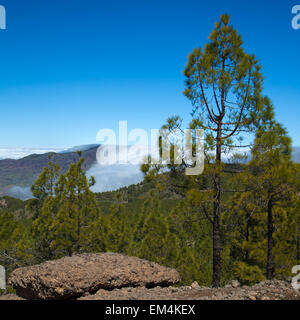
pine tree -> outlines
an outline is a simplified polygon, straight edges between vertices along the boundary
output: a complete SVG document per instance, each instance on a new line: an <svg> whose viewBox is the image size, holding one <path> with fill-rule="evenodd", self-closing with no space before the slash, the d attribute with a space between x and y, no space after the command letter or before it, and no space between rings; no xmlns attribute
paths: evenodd
<svg viewBox="0 0 300 320"><path fill-rule="evenodd" d="M83 168L84 160L81 156L81 152L78 152L79 159L76 163L72 163L65 174L58 174L59 168L51 162L42 172L32 187L32 190L38 204L34 209L38 209L36 217L32 225L33 234L36 241L36 250L39 254L41 260L51 259L65 255L71 255L75 252L87 251L91 251L105 247L103 239L97 233L102 231L101 228L102 219L98 203L93 192L89 189L94 185L95 181L93 177L88 180ZM95 239L95 243L91 242Z"/></svg>
<svg viewBox="0 0 300 320"><path fill-rule="evenodd" d="M289 261L289 254L284 254L288 249L290 240L283 241L292 234L296 235L296 231L291 229L295 224L291 221L295 221L294 208L296 199L295 176L296 171L295 166L291 160L291 141L287 134L286 130L278 123L275 120L273 107L269 99L264 98L265 109L260 120L260 125L256 133L255 143L252 152L252 158L241 175L237 178L237 184L243 186L245 189L235 196L234 202L236 206L235 215L230 215L236 222L240 221L239 226L240 234L235 233L235 240L240 243L240 250L245 251L245 257L239 257L250 267L265 267L266 271L265 274L267 279L272 279L277 269L281 269L282 261ZM236 270L241 276L242 269L247 272L246 267L242 264L238 262ZM274 260L274 249L277 254ZM282 240L275 242L276 238Z"/></svg>
<svg viewBox="0 0 300 320"><path fill-rule="evenodd" d="M194 281L198 281L200 284L208 286L211 282L211 261L212 257L211 252L212 245L211 238L211 226L207 219L203 218L201 211L199 208L199 203L196 203L194 194L195 190L190 190L185 200L180 201L178 205L168 217L168 221L170 232L175 234L178 239L179 249L179 257L177 263L173 266L180 272L182 283L189 285Z"/></svg>
<svg viewBox="0 0 300 320"><path fill-rule="evenodd" d="M55 154L51 153L48 155L49 161L46 167L44 167L42 171L34 182L31 187L31 191L34 198L29 200L26 206L28 210L32 213L35 218L37 217L40 211L44 201L48 198L54 196L55 188L56 183L58 179L61 167L53 162L54 155Z"/></svg>
<svg viewBox="0 0 300 320"><path fill-rule="evenodd" d="M255 145L252 152L253 159L251 161L250 165L256 181L256 191L260 193L258 199L260 207L264 209L267 213L267 258L266 277L270 280L273 276L275 267L273 261L273 249L274 241L273 237L274 229L274 213L277 207L282 208L285 202L289 202L292 198L294 191L292 185L292 181L295 169L291 159L291 140L287 135L286 130L278 123L274 120L266 119L259 129L256 134Z"/></svg>
<svg viewBox="0 0 300 320"><path fill-rule="evenodd" d="M206 133L206 141L209 149L215 151L213 182L214 195L212 219L213 227L213 279L212 283L214 287L220 287L221 267L221 258L222 240L221 235L222 195L223 191L221 173L223 169L222 162L222 155L226 148L232 149L235 145L234 140L240 136L242 132L254 130L256 119L256 113L262 108L261 97L262 83L261 68L254 55L246 54L242 47L243 43L241 37L229 23L230 15L222 15L220 20L209 37L210 41L204 48L195 49L189 56L187 65L184 72L187 79L184 93L194 106L192 127L204 129Z"/></svg>
<svg viewBox="0 0 300 320"><path fill-rule="evenodd" d="M142 232L144 236L140 246L138 256L145 259L156 262L163 265L168 266L173 266L176 262L179 256L179 246L178 239L175 234L172 234L169 230L168 225L166 220L159 212L154 209L149 215L146 219L143 227Z"/></svg>
<svg viewBox="0 0 300 320"><path fill-rule="evenodd" d="M50 245L52 240L50 228L56 208L50 208L54 210L46 210L52 203L55 196L55 188L59 175L60 167L53 162L53 156L52 152L49 156L49 162L47 166L43 168L43 169L31 187L31 191L34 197L35 198L29 200L26 206L27 210L33 215L32 234L35 240L34 244L35 248L35 253L38 262L53 258L53 252Z"/></svg>
<svg viewBox="0 0 300 320"><path fill-rule="evenodd" d="M142 210L139 214L136 222L134 226L129 245L126 253L132 256L138 256L140 249L141 244L144 237L145 236L143 227L145 223L146 218L148 217L152 209L159 205L159 203L157 197L155 197L155 193L152 189L148 194L143 204Z"/></svg>
<svg viewBox="0 0 300 320"><path fill-rule="evenodd" d="M24 221L18 220L14 217L14 215L4 210L5 211L0 211L0 263L6 267L7 274L17 267L20 267L28 265L35 261L34 253L32 249L33 244L33 240L28 229L24 226Z"/></svg>
<svg viewBox="0 0 300 320"><path fill-rule="evenodd" d="M60 176L55 189L55 196L43 208L43 212L52 212L53 216L52 224L50 225L50 229L52 240L50 246L52 250L59 252L59 255L67 254L71 255L75 252L87 251L91 250L89 239L89 224L94 220L98 218L100 211L97 201L93 193L90 189L96 182L93 177L88 180L83 167L84 159L80 157L76 163L72 163L66 173ZM81 157L81 151L77 153Z"/></svg>
<svg viewBox="0 0 300 320"><path fill-rule="evenodd" d="M111 207L110 214L106 218L106 227L107 225L106 234L107 242L106 249L109 251L121 253L126 253L130 240L130 234L128 217L124 211L124 204L122 203L123 199L122 195L120 192L115 195L115 203Z"/></svg>
<svg viewBox="0 0 300 320"><path fill-rule="evenodd" d="M260 71L261 67L254 55L247 54L242 47L243 42L241 37L229 23L230 19L229 15L222 15L220 21L215 24L215 28L209 37L210 41L202 48L197 48L188 56L188 62L184 71L186 78L186 88L183 93L192 102L193 108L190 129L205 129L205 159L206 168L203 174L210 179L210 189L206 189L206 194L202 193L196 196L202 198L200 209L212 226L213 275L211 284L215 287L219 287L221 282L222 250L223 239L222 234L222 216L224 212L224 193L226 189L224 183L224 165L222 161L222 154L232 152L235 147L242 147L243 135L250 132L254 133L260 120L260 113L264 107L262 93L262 87L263 79ZM181 147L170 142L171 156L171 162L168 166L171 175L177 173L182 176L185 168L192 165L184 160L182 164L176 165L174 150ZM167 119L167 124L162 127L165 141L169 131L171 133L182 131L182 119L177 116ZM183 191L190 188L197 188L201 193L203 179L192 175L190 179L181 179L186 183L181 186ZM150 166L145 164L142 168L149 178L164 177L158 174L164 166L163 164L157 164ZM160 151L163 151L163 144L159 143ZM192 144L195 152L195 137Z"/></svg>
<svg viewBox="0 0 300 320"><path fill-rule="evenodd" d="M133 255L168 266L175 266L179 256L179 244L177 236L170 231L167 219L161 213L159 200L156 191L151 190L144 204L142 214L137 222L132 236L131 243L128 250L129 254Z"/></svg>
<svg viewBox="0 0 300 320"><path fill-rule="evenodd" d="M99 212L92 220L89 224L88 227L88 235L89 233L88 242L88 247L90 252L104 252L108 251L107 249L109 240L107 236L108 230L107 232L108 229L107 224L108 226L107 218L100 213L102 212Z"/></svg>

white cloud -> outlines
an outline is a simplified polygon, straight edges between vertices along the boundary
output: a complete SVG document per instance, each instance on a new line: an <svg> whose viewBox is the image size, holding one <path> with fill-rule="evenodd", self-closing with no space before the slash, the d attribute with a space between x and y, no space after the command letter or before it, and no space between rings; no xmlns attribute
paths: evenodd
<svg viewBox="0 0 300 320"><path fill-rule="evenodd" d="M92 191L97 192L111 191L133 184L137 184L143 180L143 175L140 169L140 165L123 164L125 165L119 164L103 166L99 164L95 164L87 173L87 177L94 176L96 180L96 184L92 187Z"/></svg>
<svg viewBox="0 0 300 320"><path fill-rule="evenodd" d="M7 191L7 195L9 196L23 200L26 200L32 198L32 194L30 188L31 187L26 187L14 186Z"/></svg>
<svg viewBox="0 0 300 320"><path fill-rule="evenodd" d="M10 148L0 147L0 160L3 159L19 159L27 156L33 154L42 154L50 152L60 152L64 150L66 149L64 148L46 148L48 147L42 148L33 148L27 147L29 148L24 147L16 148Z"/></svg>
<svg viewBox="0 0 300 320"><path fill-rule="evenodd" d="M119 147L103 145L97 150L97 158L98 162L89 169L87 173L87 177L94 176L96 180L96 184L92 187L92 191L97 192L102 192L115 190L133 184L137 184L143 180L143 175L140 169L140 165L144 157L148 152L148 147L144 146L139 146L139 148L135 149L129 146L117 146ZM123 164L121 160L122 158L124 162Z"/></svg>

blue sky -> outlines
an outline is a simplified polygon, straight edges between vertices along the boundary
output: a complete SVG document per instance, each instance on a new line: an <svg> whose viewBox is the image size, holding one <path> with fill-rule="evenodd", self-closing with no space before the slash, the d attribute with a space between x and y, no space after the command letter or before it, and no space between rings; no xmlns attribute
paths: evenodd
<svg viewBox="0 0 300 320"><path fill-rule="evenodd" d="M189 120L190 102L183 96L184 80L182 73L189 53L196 47L203 46L220 15L227 12L231 15L233 24L242 35L246 51L256 54L262 65L265 78L265 92L272 100L275 106L277 119L287 127L295 145L300 145L299 121L300 117L300 31L291 28L292 8L295 4L300 4L300 0L230 1L221 0L207 1L122 0L118 1L86 0L0 0L0 4L5 6L7 11L7 30L0 30L0 64L1 68L0 87L1 120L0 133L0 147L64 147L95 143L98 130L105 128L117 129L119 120L127 120L129 128L159 128L168 116L178 114Z"/></svg>

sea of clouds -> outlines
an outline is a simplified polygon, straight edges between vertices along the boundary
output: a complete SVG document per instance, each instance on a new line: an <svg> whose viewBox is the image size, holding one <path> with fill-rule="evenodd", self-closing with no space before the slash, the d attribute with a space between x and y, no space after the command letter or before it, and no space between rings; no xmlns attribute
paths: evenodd
<svg viewBox="0 0 300 320"><path fill-rule="evenodd" d="M33 198L30 188L31 187L26 187L14 186L7 191L7 195L11 197L16 198L23 200L27 200L31 198Z"/></svg>
<svg viewBox="0 0 300 320"><path fill-rule="evenodd" d="M118 147L116 156L118 160L127 152L129 163L123 164L116 163L108 164L103 164L95 163L87 172L88 177L95 176L96 184L91 188L95 192L102 192L116 190L120 188L141 182L143 179L143 175L140 170L140 166L144 158L148 153L148 148L141 148L138 152L134 151L133 153L128 152L128 147ZM13 159L19 159L32 154L41 154L51 152L66 152L65 148L0 148L0 159L4 159L8 158ZM7 193L10 196L25 200L31 198L32 196L29 185L28 187L13 186ZM300 162L300 147L294 149L293 158L295 162ZM224 155L225 161L229 159L232 154ZM103 158L104 155L98 152L97 156ZM242 152L249 155L248 150L246 149Z"/></svg>
<svg viewBox="0 0 300 320"><path fill-rule="evenodd" d="M92 187L92 191L97 192L102 192L116 190L120 188L139 183L143 180L143 175L140 169L140 166L148 153L148 146L140 146L136 148L128 146L120 146L116 147L112 146L103 146L98 148L97 155L97 161L87 172L87 177L93 176L97 183Z"/></svg>
<svg viewBox="0 0 300 320"><path fill-rule="evenodd" d="M0 147L0 160L5 159L20 159L29 155L34 154L42 154L50 152L61 152L67 148L47 148L49 147L42 148L44 147L38 148L22 147L16 148Z"/></svg>

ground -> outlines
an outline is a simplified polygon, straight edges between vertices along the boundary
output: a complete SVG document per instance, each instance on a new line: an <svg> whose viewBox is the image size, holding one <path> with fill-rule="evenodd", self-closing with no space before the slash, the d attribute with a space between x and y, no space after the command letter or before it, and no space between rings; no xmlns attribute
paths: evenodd
<svg viewBox="0 0 300 320"><path fill-rule="evenodd" d="M116 289L110 291L101 289L97 293L92 295L86 294L78 300L300 300L300 291L293 289L291 283L277 280L265 281L251 287L245 286L240 286L235 282L223 288L215 289L199 286L195 281L191 286L179 287L157 287L149 289L142 287L131 288L131 287ZM15 295L6 295L0 296L0 300L21 300L23 299Z"/></svg>

